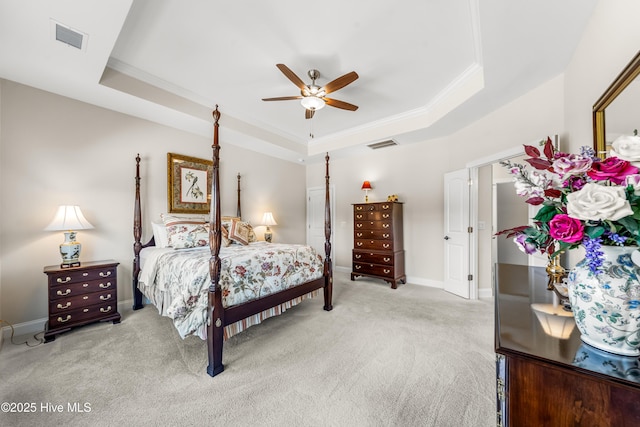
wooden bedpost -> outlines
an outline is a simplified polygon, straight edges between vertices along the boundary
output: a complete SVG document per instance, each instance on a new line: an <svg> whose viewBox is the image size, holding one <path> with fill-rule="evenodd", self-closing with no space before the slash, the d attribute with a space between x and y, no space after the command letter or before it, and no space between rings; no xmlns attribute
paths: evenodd
<svg viewBox="0 0 640 427"><path fill-rule="evenodd" d="M237 175L237 210L236 215L238 218L242 218L241 211L241 188L240 184L241 176L239 172Z"/></svg>
<svg viewBox="0 0 640 427"><path fill-rule="evenodd" d="M133 227L134 241L133 250L134 248L133 273L133 278L132 282L133 286L133 310L137 310L143 308L142 301L142 294L138 287L138 277L140 270L140 252L142 248L141 238L142 232L141 210L140 195L140 157L138 153L136 157L135 195L134 212L134 223Z"/></svg>
<svg viewBox="0 0 640 427"><path fill-rule="evenodd" d="M209 300L207 334L208 356L209 364L206 371L212 377L222 372L224 368L222 361L224 323L224 309L222 303L222 294L219 282L221 267L221 262L219 256L221 245L221 222L220 199L219 164L219 149L218 134L220 113L217 105L213 114L214 124L213 149L213 171L211 195L209 240L211 252L209 267L211 282L208 293Z"/></svg>
<svg viewBox="0 0 640 427"><path fill-rule="evenodd" d="M329 157L327 152L325 158L326 164L325 187L325 249L324 272L325 281L324 290L324 310L328 311L332 311L332 294L333 278L332 271L331 248L331 218L330 195Z"/></svg>

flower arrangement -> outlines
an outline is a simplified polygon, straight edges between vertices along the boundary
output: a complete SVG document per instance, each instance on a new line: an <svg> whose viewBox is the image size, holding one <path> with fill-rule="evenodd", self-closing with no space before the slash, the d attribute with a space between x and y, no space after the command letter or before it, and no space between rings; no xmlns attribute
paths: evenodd
<svg viewBox="0 0 640 427"><path fill-rule="evenodd" d="M542 150L532 145L525 145L526 161L533 169L508 161L501 162L514 177L516 193L526 199L526 203L541 206L531 224L501 231L496 234L512 237L519 248L529 255L537 251L553 258L563 251L583 246L586 252L585 257L592 272L598 274L603 261L602 245L634 246L640 244L640 171L630 160L640 159L640 138L636 137L636 141L625 140L623 144L614 145L616 157L601 159L596 156L594 150L583 146L579 154L572 154L556 151L550 138L540 143Z"/></svg>

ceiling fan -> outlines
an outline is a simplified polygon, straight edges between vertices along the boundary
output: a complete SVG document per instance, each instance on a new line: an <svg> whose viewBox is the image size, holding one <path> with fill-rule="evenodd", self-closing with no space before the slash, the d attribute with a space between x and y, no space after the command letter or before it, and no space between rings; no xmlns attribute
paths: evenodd
<svg viewBox="0 0 640 427"><path fill-rule="evenodd" d="M360 76L354 71L346 74L333 80L322 87L317 86L315 82L320 76L320 72L315 69L308 70L308 75L312 81L311 85L306 85L297 75L284 64L276 64L277 68L300 89L301 95L270 98L263 98L263 101L276 101L301 99L302 104L305 109L305 118L308 119L312 118L315 112L327 105L337 108L353 111L357 110L358 106L342 101L326 97L327 94L338 90L346 86L356 80Z"/></svg>

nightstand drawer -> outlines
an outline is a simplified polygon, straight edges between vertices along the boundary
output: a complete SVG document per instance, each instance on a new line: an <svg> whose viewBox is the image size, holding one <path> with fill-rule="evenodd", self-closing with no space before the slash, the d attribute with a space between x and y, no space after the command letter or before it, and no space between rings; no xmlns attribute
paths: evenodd
<svg viewBox="0 0 640 427"><path fill-rule="evenodd" d="M103 303L110 303L117 304L116 293L112 290L108 290L101 292L89 293L72 297L63 297L54 301L51 301L50 308L49 308L51 315L66 312L70 312L91 305Z"/></svg>
<svg viewBox="0 0 640 427"><path fill-rule="evenodd" d="M116 266L111 267L74 271L72 270L59 272L49 275L49 283L53 286L61 286L75 282L95 280L109 278L116 278Z"/></svg>
<svg viewBox="0 0 640 427"><path fill-rule="evenodd" d="M111 280L100 280L86 281L57 286L50 287L49 292L49 296L50 300L54 300L63 299L89 293L105 291L106 290L114 290L117 286L116 278L115 277Z"/></svg>
<svg viewBox="0 0 640 427"><path fill-rule="evenodd" d="M98 305L89 306L79 309L50 316L49 321L49 327L52 328L69 327L88 320L97 320L102 317L109 316L117 312L117 306L116 302L111 302L109 303L105 303Z"/></svg>

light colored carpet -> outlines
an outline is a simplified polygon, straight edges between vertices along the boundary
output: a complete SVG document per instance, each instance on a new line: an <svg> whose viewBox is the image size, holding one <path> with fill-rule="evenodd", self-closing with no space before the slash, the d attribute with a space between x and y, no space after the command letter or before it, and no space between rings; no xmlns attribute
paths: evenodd
<svg viewBox="0 0 640 427"><path fill-rule="evenodd" d="M31 348L5 342L0 353L0 402L36 403L36 413L0 413L0 424L15 426L207 425L236 426L471 426L495 426L495 368L493 346L493 304L490 300L468 301L433 288L407 284L393 291L385 282L361 278L351 282L348 274L336 272L332 313L322 310L322 297L306 301L282 315L253 327L226 342L224 350L225 371L213 379L206 374L206 344L197 337L181 340L168 319L160 317L151 305L139 311L125 310L121 324L94 324L58 336L56 341ZM47 403L64 406L61 413L42 410ZM91 412L70 413L69 404L84 408L86 402Z"/></svg>

